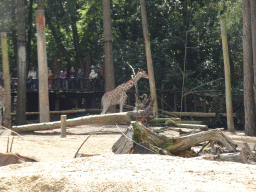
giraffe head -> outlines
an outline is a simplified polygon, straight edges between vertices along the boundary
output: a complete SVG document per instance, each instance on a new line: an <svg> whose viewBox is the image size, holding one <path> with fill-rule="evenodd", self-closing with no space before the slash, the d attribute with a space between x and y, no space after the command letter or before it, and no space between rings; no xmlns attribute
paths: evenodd
<svg viewBox="0 0 256 192"><path fill-rule="evenodd" d="M141 69L138 73L137 75L141 76L139 77L147 78L148 80L149 76L146 71L144 71Z"/></svg>

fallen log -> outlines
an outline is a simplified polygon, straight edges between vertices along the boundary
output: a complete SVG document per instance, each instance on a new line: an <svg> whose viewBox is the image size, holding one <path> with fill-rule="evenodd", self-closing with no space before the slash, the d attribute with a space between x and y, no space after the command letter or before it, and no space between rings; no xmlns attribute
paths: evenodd
<svg viewBox="0 0 256 192"><path fill-rule="evenodd" d="M180 133L180 135L183 134L188 134L186 135L190 134L195 133L203 131L199 129L192 129L194 130L185 128L171 127L164 127L159 129L153 130L155 133L161 133L167 131L174 131Z"/></svg>
<svg viewBox="0 0 256 192"><path fill-rule="evenodd" d="M149 124L156 125L164 125L167 123L165 122L172 121L175 123L180 123L181 119L180 121L180 118L155 118L151 120L150 119Z"/></svg>
<svg viewBox="0 0 256 192"><path fill-rule="evenodd" d="M93 115L80 117L66 120L66 127L73 127L81 125L96 124L126 124L124 125L130 124L132 116L135 114L131 112L128 113L124 112L122 113L116 113L101 115ZM12 129L13 130L17 132L27 132L43 130L49 130L56 129L61 127L61 121L54 121L56 122L51 122L39 123L24 125L17 126L13 126Z"/></svg>
<svg viewBox="0 0 256 192"><path fill-rule="evenodd" d="M175 154L175 155L184 153L186 151L191 149L191 147L203 142L208 141L216 141L220 143L224 146L230 151L236 151L237 145L231 139L225 136L219 129L206 131L176 138L174 137L171 138L166 136L155 133L149 129L144 126L141 122L131 121L131 126L133 130L132 140L135 142L135 146L133 146L133 150L137 149L136 148L136 143L138 143L149 147L149 151L154 151L155 153L166 154ZM132 151L131 146L132 145L128 145L127 148L121 150ZM118 151L118 145L116 146L114 151ZM119 146L123 146L120 140L119 142Z"/></svg>
<svg viewBox="0 0 256 192"><path fill-rule="evenodd" d="M116 154L132 154L134 152L133 147L134 141L133 143L132 137L133 133L132 129L130 129L128 128L124 134L123 132L123 134L115 143L112 147L112 151Z"/></svg>
<svg viewBox="0 0 256 192"><path fill-rule="evenodd" d="M161 110L160 111L164 114L165 114L169 115L173 117L199 117L212 118L216 117L216 113L212 113L196 112L172 112ZM227 116L226 113L221 113L222 116L225 117ZM234 112L233 117L236 117L236 113L235 114Z"/></svg>
<svg viewBox="0 0 256 192"><path fill-rule="evenodd" d="M69 110L55 111L51 111L48 113L53 114L65 114L80 113L95 113L100 114L102 110L100 109L77 109L73 110ZM26 115L38 115L41 113L39 112L26 112ZM11 113L12 116L16 116L16 113Z"/></svg>
<svg viewBox="0 0 256 192"><path fill-rule="evenodd" d="M203 131L208 130L208 126L206 125L191 124L177 123L176 122L177 127L184 128L196 129L205 130Z"/></svg>
<svg viewBox="0 0 256 192"><path fill-rule="evenodd" d="M204 121L200 121L186 120L181 120L180 124L181 123L186 124L193 124L206 125L210 125L211 123L212 122Z"/></svg>

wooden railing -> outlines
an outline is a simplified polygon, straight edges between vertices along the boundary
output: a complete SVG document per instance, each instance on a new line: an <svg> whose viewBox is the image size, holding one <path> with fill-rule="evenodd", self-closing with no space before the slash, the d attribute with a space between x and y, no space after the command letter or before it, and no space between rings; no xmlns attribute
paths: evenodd
<svg viewBox="0 0 256 192"><path fill-rule="evenodd" d="M65 79L57 78L53 78L47 81L52 85L49 89L50 90L61 90L66 89L66 86L62 87L61 84L61 80L62 82L63 80L64 86L66 82L68 85L68 90L100 90L104 91L104 81L100 79L96 79L80 78L74 77L76 78L63 78ZM26 82L27 86L27 90L31 90L38 89L38 79L27 79ZM12 78L11 81L11 90L13 91L17 90L17 78ZM0 79L0 85L3 86L4 86L4 80L2 79ZM34 86L32 88L32 85L36 85Z"/></svg>

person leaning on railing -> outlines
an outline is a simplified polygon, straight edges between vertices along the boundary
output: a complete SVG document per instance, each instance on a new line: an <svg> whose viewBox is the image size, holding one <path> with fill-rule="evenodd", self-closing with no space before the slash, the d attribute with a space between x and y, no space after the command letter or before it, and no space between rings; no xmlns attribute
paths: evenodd
<svg viewBox="0 0 256 192"><path fill-rule="evenodd" d="M12 90L16 90L17 88L17 72L18 74L17 68L14 68L11 72L10 74L11 78L11 88Z"/></svg>
<svg viewBox="0 0 256 192"><path fill-rule="evenodd" d="M68 74L69 76L68 71L66 67L63 72L64 76L64 86L66 89L66 90L70 89L68 87Z"/></svg>
<svg viewBox="0 0 256 192"><path fill-rule="evenodd" d="M79 68L77 75L77 85L78 87L76 88L81 89L82 85L81 87L82 84L82 81L84 77L84 72L83 74L82 68Z"/></svg>
<svg viewBox="0 0 256 192"><path fill-rule="evenodd" d="M70 75L70 79L71 87L73 90L76 82L75 81L76 73L74 67L71 67L69 75Z"/></svg>
<svg viewBox="0 0 256 192"><path fill-rule="evenodd" d="M51 89L52 89L52 84L53 80L52 80L54 76L51 70L49 68L48 73L48 88Z"/></svg>
<svg viewBox="0 0 256 192"><path fill-rule="evenodd" d="M64 79L65 77L62 70L61 69L59 76L60 80L59 78L60 84L60 89L64 89Z"/></svg>
<svg viewBox="0 0 256 192"><path fill-rule="evenodd" d="M95 84L96 86L98 82L98 74L94 71L96 70L92 69L90 74L89 77L91 84L92 87L95 88L96 88Z"/></svg>
<svg viewBox="0 0 256 192"><path fill-rule="evenodd" d="M31 89L37 89L37 73L34 68L33 66L30 71L28 73L28 79L29 77L28 84L28 88Z"/></svg>

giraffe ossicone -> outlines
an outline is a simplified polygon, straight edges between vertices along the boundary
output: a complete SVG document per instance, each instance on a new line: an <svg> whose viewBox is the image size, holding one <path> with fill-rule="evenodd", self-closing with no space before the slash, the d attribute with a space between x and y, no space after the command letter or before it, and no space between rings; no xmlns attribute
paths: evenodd
<svg viewBox="0 0 256 192"><path fill-rule="evenodd" d="M120 85L113 90L108 92L104 94L101 101L102 107L103 109L101 114L105 114L107 110L110 106L117 105L119 104L120 106L120 112L123 112L123 107L126 100L128 96L127 96L126 92L136 84L140 78L148 78L148 73L147 75L146 71L141 70L130 80L127 82Z"/></svg>

